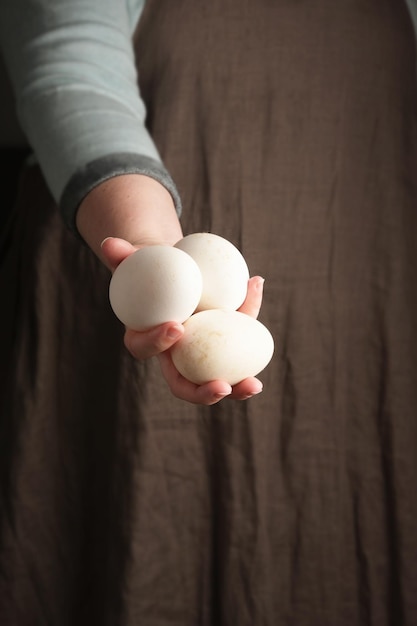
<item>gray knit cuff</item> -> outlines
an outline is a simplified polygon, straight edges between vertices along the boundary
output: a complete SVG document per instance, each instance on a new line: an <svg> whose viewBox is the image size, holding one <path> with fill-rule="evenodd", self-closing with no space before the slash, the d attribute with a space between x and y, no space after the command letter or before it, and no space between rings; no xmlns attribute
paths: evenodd
<svg viewBox="0 0 417 626"><path fill-rule="evenodd" d="M148 176L159 182L171 193L178 216L180 216L182 208L179 194L174 182L164 166L153 158L133 153L117 153L98 158L77 170L65 187L60 202L60 211L65 223L70 230L80 238L76 225L76 213L81 202L90 191L103 182L115 176L130 174L140 174Z"/></svg>

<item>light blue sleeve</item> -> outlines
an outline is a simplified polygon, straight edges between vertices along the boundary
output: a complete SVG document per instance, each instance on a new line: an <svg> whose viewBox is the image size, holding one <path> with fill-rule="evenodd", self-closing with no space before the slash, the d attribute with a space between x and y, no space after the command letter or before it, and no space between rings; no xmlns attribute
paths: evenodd
<svg viewBox="0 0 417 626"><path fill-rule="evenodd" d="M143 8L144 0L0 0L0 41L4 58L14 87L20 123L36 155L55 200L64 205L64 218L73 228L76 209L84 194L101 181L113 175L132 172L145 173L158 179L170 189L179 210L180 202L174 185L165 169L152 139L145 126L146 111L138 90L136 70L132 45L132 32Z"/></svg>

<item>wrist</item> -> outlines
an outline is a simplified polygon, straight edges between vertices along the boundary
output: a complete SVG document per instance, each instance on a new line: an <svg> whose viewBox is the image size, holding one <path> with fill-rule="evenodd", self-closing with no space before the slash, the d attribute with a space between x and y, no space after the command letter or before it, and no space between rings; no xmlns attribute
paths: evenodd
<svg viewBox="0 0 417 626"><path fill-rule="evenodd" d="M163 185L154 179L142 174L129 174L114 177L102 183L93 189L82 201L77 212L76 223L79 232L87 244L103 262L106 262L101 253L101 242L107 237L117 237L125 240L137 247L159 243L174 245L182 236L182 231L171 194Z"/></svg>

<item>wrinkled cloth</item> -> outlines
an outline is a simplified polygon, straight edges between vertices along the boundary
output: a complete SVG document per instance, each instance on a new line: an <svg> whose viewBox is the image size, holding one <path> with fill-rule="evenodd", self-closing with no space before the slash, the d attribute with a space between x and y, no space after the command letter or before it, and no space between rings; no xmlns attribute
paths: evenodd
<svg viewBox="0 0 417 626"><path fill-rule="evenodd" d="M0 285L3 296L0 446L0 623L15 626L50 625L157 626L414 626L417 622L417 97L415 81L415 40L405 3L394 0L291 2L217 0L206 5L185 0L148 0L135 39L141 90L149 113L148 128L182 196L184 233L209 230L229 239L242 250L252 273L266 278L261 317L275 338L276 355L262 374L264 392L247 402L224 401L212 407L198 407L170 397L155 360L136 364L123 347L123 330L108 307L108 272L65 230L38 169L26 170L13 219L2 247Z"/></svg>

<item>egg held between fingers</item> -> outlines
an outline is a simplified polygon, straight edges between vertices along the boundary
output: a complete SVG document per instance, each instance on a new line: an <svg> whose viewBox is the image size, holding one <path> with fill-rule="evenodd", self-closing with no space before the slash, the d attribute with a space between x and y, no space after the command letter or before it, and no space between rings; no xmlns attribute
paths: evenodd
<svg viewBox="0 0 417 626"><path fill-rule="evenodd" d="M249 270L243 255L231 242L216 234L204 232L187 235L174 245L189 254L196 262L201 272L203 281L203 288L197 311L213 309L237 310L246 299L249 276Z"/></svg>

